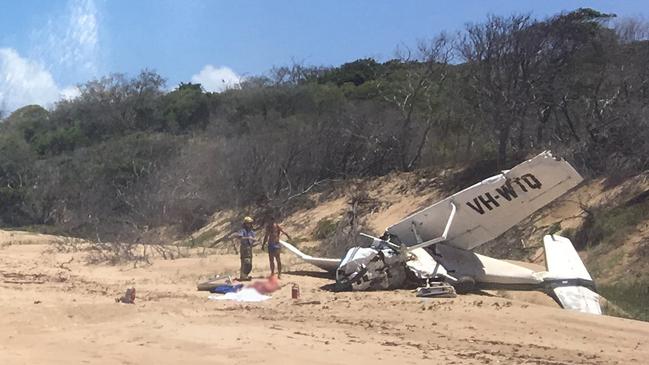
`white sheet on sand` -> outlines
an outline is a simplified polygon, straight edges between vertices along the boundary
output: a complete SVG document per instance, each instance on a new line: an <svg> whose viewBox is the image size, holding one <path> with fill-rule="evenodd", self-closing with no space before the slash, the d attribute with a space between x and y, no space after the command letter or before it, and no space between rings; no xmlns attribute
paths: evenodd
<svg viewBox="0 0 649 365"><path fill-rule="evenodd" d="M237 292L227 293L222 295L218 294L213 294L208 297L209 300L231 300L241 302L259 302L267 300L272 297L264 295L258 292L253 288L244 288Z"/></svg>

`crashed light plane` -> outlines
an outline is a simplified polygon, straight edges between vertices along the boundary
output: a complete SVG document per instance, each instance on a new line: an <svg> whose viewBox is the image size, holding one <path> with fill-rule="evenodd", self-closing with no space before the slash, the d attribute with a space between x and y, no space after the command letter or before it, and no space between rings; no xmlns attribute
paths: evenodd
<svg viewBox="0 0 649 365"><path fill-rule="evenodd" d="M320 258L307 255L285 241L281 244L302 260L336 274L336 287L341 290L377 290L402 288L411 283L427 286L419 289L421 296L450 295L483 289L540 290L550 295L565 308L601 315L598 295L590 276L569 239L555 235L544 236L546 271L535 271L520 265L474 253L473 249L494 239L521 221L579 184L583 179L570 164L546 151L537 156L495 176L484 180L428 207L388 227L381 238L364 235L373 241L369 247L350 248L342 259Z"/></svg>

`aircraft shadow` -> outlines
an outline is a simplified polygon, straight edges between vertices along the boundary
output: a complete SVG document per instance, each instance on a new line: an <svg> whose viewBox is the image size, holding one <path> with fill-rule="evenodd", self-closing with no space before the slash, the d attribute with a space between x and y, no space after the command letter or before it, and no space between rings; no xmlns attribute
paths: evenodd
<svg viewBox="0 0 649 365"><path fill-rule="evenodd" d="M335 283L331 283L323 285L319 289L321 290L331 292L337 292L337 290L335 288Z"/></svg>
<svg viewBox="0 0 649 365"><path fill-rule="evenodd" d="M287 271L283 273L290 275L306 276L325 279L331 279L334 277L330 273L322 271L316 271L298 270L295 270L291 271Z"/></svg>

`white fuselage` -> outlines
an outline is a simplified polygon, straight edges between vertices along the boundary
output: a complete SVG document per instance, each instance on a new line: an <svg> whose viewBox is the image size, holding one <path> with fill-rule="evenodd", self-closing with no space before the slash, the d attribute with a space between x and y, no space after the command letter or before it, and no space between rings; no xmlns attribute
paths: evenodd
<svg viewBox="0 0 649 365"><path fill-rule="evenodd" d="M528 268L505 261L478 254L474 252L460 249L441 244L435 248L437 255L430 253L432 258L443 266L448 276L457 279L464 277L471 277L479 287L500 287L514 289L518 287L522 289L528 289L532 287L540 287L546 272L537 272Z"/></svg>

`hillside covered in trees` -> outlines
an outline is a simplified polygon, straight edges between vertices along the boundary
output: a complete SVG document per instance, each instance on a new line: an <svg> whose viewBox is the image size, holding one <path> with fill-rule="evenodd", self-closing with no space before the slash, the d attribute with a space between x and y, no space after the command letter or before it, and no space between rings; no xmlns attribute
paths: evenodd
<svg viewBox="0 0 649 365"><path fill-rule="evenodd" d="M383 63L364 58L335 67L292 66L275 68L265 76L249 77L238 87L221 93L206 93L199 84L181 84L170 92L163 77L147 69L134 77L113 74L80 86L80 97L59 102L49 110L37 105L26 106L5 117L0 126L0 227L39 226L78 236L105 239L134 240L150 229L173 226L180 235L197 229L216 210L233 207L275 205L290 208L303 192L333 180L384 175L392 171L471 166L491 172L509 167L528 155L548 148L566 158L586 176L629 176L649 168L647 107L649 103L649 46L643 25L630 21L611 26L614 15L583 9L539 20L526 15L490 16L483 23L469 25L455 35L441 34L410 49L400 48L397 58Z"/></svg>

